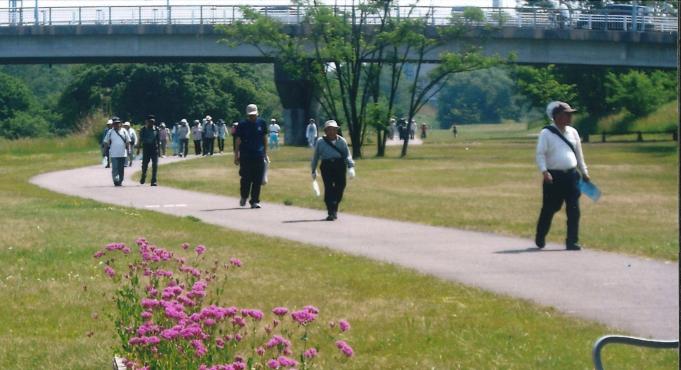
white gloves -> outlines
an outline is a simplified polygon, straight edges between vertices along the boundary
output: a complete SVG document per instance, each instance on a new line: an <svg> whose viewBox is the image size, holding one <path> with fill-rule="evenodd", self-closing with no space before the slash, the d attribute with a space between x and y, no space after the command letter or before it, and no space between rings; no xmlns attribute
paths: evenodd
<svg viewBox="0 0 681 370"><path fill-rule="evenodd" d="M355 168L354 167L350 167L352 168L349 168L347 172L348 172L348 174L351 179L355 178L356 174Z"/></svg>

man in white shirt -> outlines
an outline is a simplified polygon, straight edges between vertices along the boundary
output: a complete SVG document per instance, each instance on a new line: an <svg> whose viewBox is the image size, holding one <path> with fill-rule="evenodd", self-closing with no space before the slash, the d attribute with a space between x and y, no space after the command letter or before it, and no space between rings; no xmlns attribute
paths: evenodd
<svg viewBox="0 0 681 370"><path fill-rule="evenodd" d="M543 199L541 211L537 225L535 243L538 248L543 248L545 244L545 238L550 228L553 216L562 206L564 201L566 205L567 227L566 250L580 250L582 246L578 245L579 221L580 215L579 202L580 192L579 187L580 173L584 181L590 181L586 164L583 157L580 138L578 132L571 125L572 113L577 111L565 102L552 102L547 109L554 123L544 128L539 135L536 151L536 162L543 177Z"/></svg>
<svg viewBox="0 0 681 370"><path fill-rule="evenodd" d="M274 149L278 148L279 138L279 134L281 129L279 125L277 123L276 119L272 118L270 124L268 128L269 134L269 143L270 147Z"/></svg>
<svg viewBox="0 0 681 370"><path fill-rule="evenodd" d="M117 117L113 117L112 120L113 124L113 128L107 132L103 140L103 144L108 148L111 161L112 175L113 181L115 186L121 186L124 178L124 171L125 163L130 142L130 137L126 130L121 128L121 120Z"/></svg>
<svg viewBox="0 0 681 370"><path fill-rule="evenodd" d="M131 122L127 121L123 123L123 130L127 131L130 138L130 144L128 149L128 153L126 166L131 168L134 156L133 149L137 144L137 135L135 130L131 126Z"/></svg>

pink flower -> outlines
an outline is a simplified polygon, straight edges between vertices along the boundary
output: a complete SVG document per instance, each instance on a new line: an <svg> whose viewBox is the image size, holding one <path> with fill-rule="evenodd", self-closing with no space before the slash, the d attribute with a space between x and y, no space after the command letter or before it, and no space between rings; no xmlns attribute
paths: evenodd
<svg viewBox="0 0 681 370"><path fill-rule="evenodd" d="M142 318L146 320L151 319L153 316L152 312L147 311L143 311L141 315Z"/></svg>
<svg viewBox="0 0 681 370"><path fill-rule="evenodd" d="M103 250L101 250L99 251L94 254L94 258L99 258L105 255L107 253Z"/></svg>
<svg viewBox="0 0 681 370"><path fill-rule="evenodd" d="M279 362L275 359L271 359L267 361L267 366L271 369L277 369L281 366L279 366Z"/></svg>
<svg viewBox="0 0 681 370"><path fill-rule="evenodd" d="M203 245L197 245L195 249L195 252L198 254L196 255L201 255L206 251L206 247Z"/></svg>
<svg viewBox="0 0 681 370"><path fill-rule="evenodd" d="M188 249L190 245L189 244L185 242L186 243L182 243L181 248L182 246L182 249L186 250Z"/></svg>
<svg viewBox="0 0 681 370"><path fill-rule="evenodd" d="M217 338L215 342L216 342L216 347L220 349L223 349L225 344L224 340L221 338Z"/></svg>
<svg viewBox="0 0 681 370"><path fill-rule="evenodd" d="M104 271L109 277L113 278L115 275L116 274L114 269L107 265L106 267L105 265Z"/></svg>
<svg viewBox="0 0 681 370"><path fill-rule="evenodd" d="M242 267L242 261L240 259L236 258L232 257L234 258L230 258L230 264L236 267Z"/></svg>
<svg viewBox="0 0 681 370"><path fill-rule="evenodd" d="M263 347L259 347L256 349L256 353L260 356L263 356L265 353L265 349Z"/></svg>
<svg viewBox="0 0 681 370"><path fill-rule="evenodd" d="M280 317L286 315L288 312L288 308L284 307L275 307L272 311L275 315L280 316Z"/></svg>
<svg viewBox="0 0 681 370"><path fill-rule="evenodd" d="M344 341L339 339L336 343L336 347L346 356L348 357L352 357L354 353L353 349Z"/></svg>
<svg viewBox="0 0 681 370"><path fill-rule="evenodd" d="M341 331L341 332L345 332L350 329L351 326L350 325L348 321L344 320L340 320L339 323L339 327Z"/></svg>
<svg viewBox="0 0 681 370"><path fill-rule="evenodd" d="M303 353L303 356L308 359L311 359L317 356L318 353L316 348L312 347L313 348L310 348Z"/></svg>
<svg viewBox="0 0 681 370"><path fill-rule="evenodd" d="M280 366L289 367L297 366L298 364L298 362L290 358L283 356L279 356L277 359L278 363L279 361Z"/></svg>
<svg viewBox="0 0 681 370"><path fill-rule="evenodd" d="M305 325L315 320L316 316L316 314L304 309L305 310L296 311L291 314L293 320L297 322L302 325Z"/></svg>
<svg viewBox="0 0 681 370"><path fill-rule="evenodd" d="M192 340L191 343L195 350L195 354L197 357L201 357L205 355L207 352L207 350L205 346L202 341L198 340Z"/></svg>

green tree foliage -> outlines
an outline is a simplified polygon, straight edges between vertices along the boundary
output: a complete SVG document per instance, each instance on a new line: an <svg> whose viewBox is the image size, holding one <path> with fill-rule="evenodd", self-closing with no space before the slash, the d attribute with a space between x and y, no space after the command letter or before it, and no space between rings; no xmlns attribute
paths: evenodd
<svg viewBox="0 0 681 370"><path fill-rule="evenodd" d="M648 73L642 71L632 70L627 73L619 75L612 73L608 73L606 80L606 88L608 91L607 103L616 109L624 108L636 117L642 117L652 112L662 104L672 100L676 98L676 79L674 73L659 71Z"/></svg>
<svg viewBox="0 0 681 370"><path fill-rule="evenodd" d="M34 108L37 103L33 95L25 83L16 78L0 72L0 120L5 120L14 116L19 112L27 111Z"/></svg>
<svg viewBox="0 0 681 370"><path fill-rule="evenodd" d="M521 97L515 95L515 84L506 71L498 68L462 73L454 75L441 91L438 97L438 120L443 128L449 128L454 121L458 124L475 123L497 123L504 119L518 119L520 114Z"/></svg>
<svg viewBox="0 0 681 370"><path fill-rule="evenodd" d="M271 114L277 107L271 79L266 89L259 85L260 79L252 68L204 64L115 64L86 66L77 71L71 84L66 89L59 100L59 107L64 118L62 125L75 129L78 123L86 116L97 110L136 122L141 122L146 114L154 113L160 121L175 122L182 118L197 119L207 115L228 120L235 120L243 116L243 108L250 103L260 103L263 114Z"/></svg>
<svg viewBox="0 0 681 370"><path fill-rule="evenodd" d="M0 72L0 136L11 139L15 139L25 137L35 137L48 135L50 131L49 125L46 120L45 115L29 88L24 82L16 78Z"/></svg>
<svg viewBox="0 0 681 370"><path fill-rule="evenodd" d="M4 120L0 120L0 132L1 136L10 139L14 139L36 137L43 137L51 134L51 129L50 125L44 117L33 112L23 111L19 111L13 116Z"/></svg>
<svg viewBox="0 0 681 370"><path fill-rule="evenodd" d="M577 97L576 89L575 85L562 83L560 82L556 73L554 64L546 67L520 66L515 66L513 70L513 75L520 92L528 98L532 106L539 109L543 109L551 101L557 100L569 102L575 102Z"/></svg>

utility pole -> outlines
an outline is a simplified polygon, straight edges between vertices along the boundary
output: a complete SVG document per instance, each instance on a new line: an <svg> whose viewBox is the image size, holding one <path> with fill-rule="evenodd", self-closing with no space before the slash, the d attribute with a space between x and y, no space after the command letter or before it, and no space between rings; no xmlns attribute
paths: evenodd
<svg viewBox="0 0 681 370"><path fill-rule="evenodd" d="M170 4L170 0L166 0L167 21L168 26L169 25L172 23L171 10Z"/></svg>
<svg viewBox="0 0 681 370"><path fill-rule="evenodd" d="M39 17L38 4L38 0L35 0L34 15L34 19L36 27L37 26L39 25Z"/></svg>

